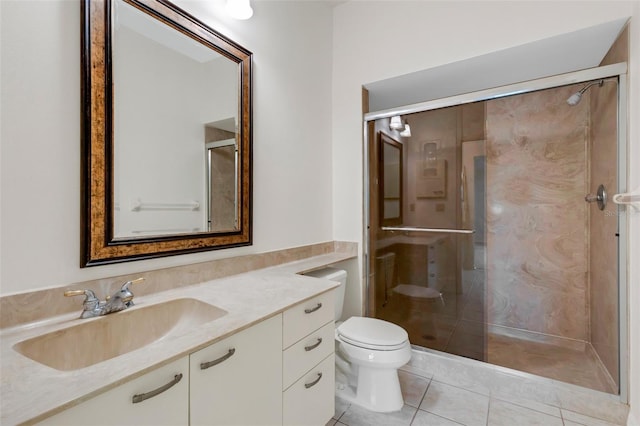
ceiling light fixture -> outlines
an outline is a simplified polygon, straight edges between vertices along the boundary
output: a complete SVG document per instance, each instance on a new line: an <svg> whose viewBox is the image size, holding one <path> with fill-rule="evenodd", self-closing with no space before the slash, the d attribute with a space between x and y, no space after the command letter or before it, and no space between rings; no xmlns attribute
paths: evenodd
<svg viewBox="0 0 640 426"><path fill-rule="evenodd" d="M250 4L250 0L227 0L226 9L228 14L232 17L239 20L245 20L251 18L253 14L253 10Z"/></svg>
<svg viewBox="0 0 640 426"><path fill-rule="evenodd" d="M411 131L410 126L406 120L405 121L404 128L405 129L400 132L400 136L403 137L411 137Z"/></svg>
<svg viewBox="0 0 640 426"><path fill-rule="evenodd" d="M389 128L393 130L399 130L404 129L404 125L401 120L401 116L393 116L390 121Z"/></svg>

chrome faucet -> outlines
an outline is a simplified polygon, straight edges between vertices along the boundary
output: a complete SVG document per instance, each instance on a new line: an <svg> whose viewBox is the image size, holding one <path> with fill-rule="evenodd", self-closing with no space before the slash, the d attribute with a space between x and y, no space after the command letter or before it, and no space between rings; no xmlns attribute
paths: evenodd
<svg viewBox="0 0 640 426"><path fill-rule="evenodd" d="M65 297L84 295L85 299L83 303L83 309L80 318L90 318L105 315L114 312L118 312L134 305L133 300L134 295L129 289L130 285L144 281L143 277L137 279L128 281L122 285L121 289L112 295L107 297L104 301L99 301L94 291L88 289L82 290L71 290L64 293Z"/></svg>

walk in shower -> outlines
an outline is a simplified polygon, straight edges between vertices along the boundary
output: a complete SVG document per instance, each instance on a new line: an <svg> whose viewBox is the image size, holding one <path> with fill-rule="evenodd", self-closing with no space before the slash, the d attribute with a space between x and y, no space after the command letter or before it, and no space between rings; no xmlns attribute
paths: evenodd
<svg viewBox="0 0 640 426"><path fill-rule="evenodd" d="M626 241L619 206L610 201L613 194L624 191L624 151L620 144L620 74L603 72L562 79L548 79L435 102L366 115L365 125L368 186L367 191L367 315L393 322L405 328L414 347L449 353L613 394L620 394L621 340L620 319L623 315L620 260L625 254L620 241ZM393 116L401 116L397 127L390 122Z"/></svg>

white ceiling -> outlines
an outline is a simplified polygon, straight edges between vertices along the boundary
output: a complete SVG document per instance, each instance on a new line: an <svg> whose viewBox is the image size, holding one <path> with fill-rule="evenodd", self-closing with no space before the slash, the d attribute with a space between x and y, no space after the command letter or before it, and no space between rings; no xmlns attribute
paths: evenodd
<svg viewBox="0 0 640 426"><path fill-rule="evenodd" d="M622 30L627 20L621 19L580 30L449 64L371 83L364 86L369 91L370 111L374 112L506 85L594 67L598 66Z"/></svg>
<svg viewBox="0 0 640 426"><path fill-rule="evenodd" d="M197 41L162 23L158 20L136 8L122 1L114 1L115 9L115 28L122 26L127 28L174 51L192 59L200 63L204 63L222 56L214 50Z"/></svg>

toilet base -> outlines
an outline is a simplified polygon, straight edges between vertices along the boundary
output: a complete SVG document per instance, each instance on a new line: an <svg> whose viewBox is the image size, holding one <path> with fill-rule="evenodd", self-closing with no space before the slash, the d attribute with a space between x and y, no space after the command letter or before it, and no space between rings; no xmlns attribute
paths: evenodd
<svg viewBox="0 0 640 426"><path fill-rule="evenodd" d="M403 408L404 404L397 370L411 359L411 348L406 331L399 327L381 320L358 317L352 317L336 329L336 395L349 402L375 412L385 413L399 411ZM400 335L390 342L398 342L394 345L381 345L372 343L377 341L364 340L363 346L357 345L347 340L347 336L342 336L341 332L354 331L343 329L350 322L351 327L361 326L360 338L371 339L367 334L367 329L378 327L383 330L391 330Z"/></svg>
<svg viewBox="0 0 640 426"><path fill-rule="evenodd" d="M349 384L347 380L336 380L336 396L348 402L362 407L371 411L383 413L398 411L402 409L404 402L401 391L397 370L393 369L388 370L374 369L368 369L360 366L358 370L357 383L355 387ZM342 379L348 379L344 375Z"/></svg>

